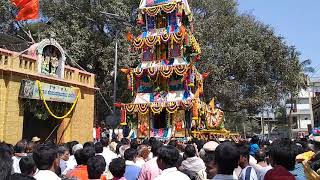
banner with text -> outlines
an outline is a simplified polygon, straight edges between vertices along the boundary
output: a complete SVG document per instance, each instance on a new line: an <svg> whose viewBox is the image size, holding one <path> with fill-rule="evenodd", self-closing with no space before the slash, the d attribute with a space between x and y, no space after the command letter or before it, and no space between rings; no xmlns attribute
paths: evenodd
<svg viewBox="0 0 320 180"><path fill-rule="evenodd" d="M76 98L77 94L77 90L73 88L57 85L45 83L41 82L41 89L42 89L45 100L50 101L73 103ZM19 97L23 98L32 99L36 99L40 100L40 96L38 86L36 82L37 81L27 80L22 80L20 90Z"/></svg>

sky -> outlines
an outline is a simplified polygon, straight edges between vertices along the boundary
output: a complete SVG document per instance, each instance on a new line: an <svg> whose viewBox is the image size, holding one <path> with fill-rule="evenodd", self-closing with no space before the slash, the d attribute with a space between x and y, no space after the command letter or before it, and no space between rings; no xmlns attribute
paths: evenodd
<svg viewBox="0 0 320 180"><path fill-rule="evenodd" d="M301 54L301 60L310 59L312 60L312 65L315 69L316 72L310 76L316 77L320 77L320 7L320 0L238 0L239 8L239 13L245 13L253 15L259 20L266 24L268 24L273 27L276 33L284 37L288 45L294 45Z"/></svg>

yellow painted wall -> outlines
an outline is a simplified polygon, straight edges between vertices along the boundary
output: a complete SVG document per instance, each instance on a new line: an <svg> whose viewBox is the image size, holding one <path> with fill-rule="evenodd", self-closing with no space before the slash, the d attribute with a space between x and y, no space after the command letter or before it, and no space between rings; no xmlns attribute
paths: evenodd
<svg viewBox="0 0 320 180"><path fill-rule="evenodd" d="M0 69L0 140L4 140L8 143L14 144L22 138L23 124L23 117L24 105L20 104L19 93L20 88L21 80L26 78L25 76L13 73L10 74L6 73L4 74ZM67 142L72 140L76 140L83 143L84 142L92 140L92 133L94 117L94 89L84 88L79 87L81 91L81 97L78 102L73 113L69 118L65 118L62 122L58 130L57 137L59 142ZM46 83L57 84L43 79L41 81ZM59 84L57 85L69 86L65 84ZM35 78L31 78L31 80L36 80Z"/></svg>

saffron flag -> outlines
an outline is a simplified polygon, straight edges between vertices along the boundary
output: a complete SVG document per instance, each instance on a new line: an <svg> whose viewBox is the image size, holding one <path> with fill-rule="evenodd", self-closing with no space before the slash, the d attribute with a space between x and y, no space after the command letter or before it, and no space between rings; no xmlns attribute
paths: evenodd
<svg viewBox="0 0 320 180"><path fill-rule="evenodd" d="M39 0L12 0L12 4L16 6L19 10L19 11L16 17L16 20L20 21L23 20L28 20L35 19L39 18Z"/></svg>

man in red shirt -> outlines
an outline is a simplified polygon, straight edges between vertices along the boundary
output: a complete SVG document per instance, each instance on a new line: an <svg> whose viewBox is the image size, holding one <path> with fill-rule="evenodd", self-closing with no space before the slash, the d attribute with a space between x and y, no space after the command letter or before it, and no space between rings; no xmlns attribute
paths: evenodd
<svg viewBox="0 0 320 180"><path fill-rule="evenodd" d="M75 177L80 180L88 180L87 163L90 158L95 156L95 150L91 147L86 147L86 148L76 151L75 155L75 159L76 159L78 165L72 170L68 173L67 172L67 177Z"/></svg>

